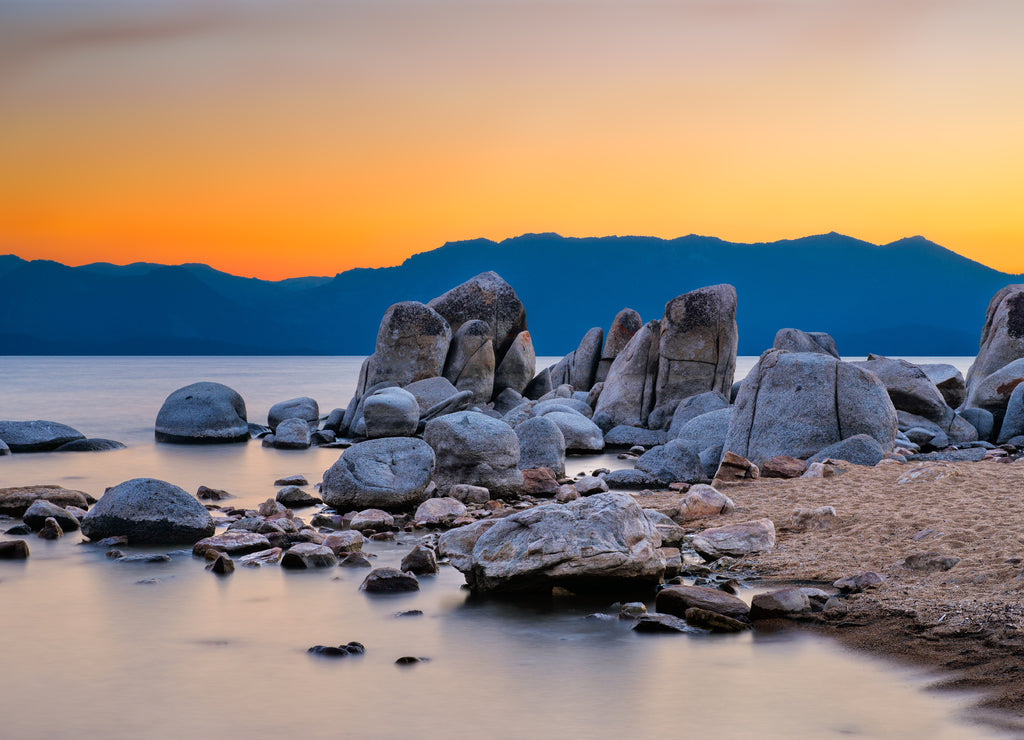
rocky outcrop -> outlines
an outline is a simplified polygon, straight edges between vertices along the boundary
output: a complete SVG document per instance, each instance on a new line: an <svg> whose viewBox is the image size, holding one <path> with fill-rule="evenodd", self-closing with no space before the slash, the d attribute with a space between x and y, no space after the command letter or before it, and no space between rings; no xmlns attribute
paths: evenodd
<svg viewBox="0 0 1024 740"><path fill-rule="evenodd" d="M250 436L244 400L236 391L222 384L213 382L198 382L176 390L167 397L157 415L155 426L156 440L160 442L186 444L229 443L249 441Z"/></svg>
<svg viewBox="0 0 1024 740"><path fill-rule="evenodd" d="M604 333L600 327L593 327L585 334L577 349L565 357L550 369L550 381L553 388L566 383L578 391L589 391L595 381L602 352Z"/></svg>
<svg viewBox="0 0 1024 740"><path fill-rule="evenodd" d="M518 438L512 428L505 423L478 412L463 411L433 419L425 425L424 439L434 451L436 458L434 477L440 495L445 495L453 485L464 483L486 487L494 497L516 497L523 483L523 478L518 466L520 457Z"/></svg>
<svg viewBox="0 0 1024 740"><path fill-rule="evenodd" d="M489 324L480 320L470 320L461 325L454 334L442 375L460 391L471 391L474 403L486 404L494 394L494 376L496 367L493 340L493 333Z"/></svg>
<svg viewBox="0 0 1024 740"><path fill-rule="evenodd" d="M429 306L446 320L452 331L457 332L466 323L474 320L485 321L491 329L495 359L499 366L518 334L527 330L526 312L514 289L495 272L489 271L476 276L429 302Z"/></svg>
<svg viewBox="0 0 1024 740"><path fill-rule="evenodd" d="M0 438L13 453L52 451L68 443L86 438L83 434L74 428L57 422L41 420L25 421L17 421L1 420L0 425Z"/></svg>
<svg viewBox="0 0 1024 740"><path fill-rule="evenodd" d="M1024 285L1009 285L997 292L990 301L980 339L979 352L967 376L968 406L977 406L993 412L999 418L1013 388L1007 389L999 395L1004 402L1001 407L997 406L994 396L991 392L983 394L984 398L975 398L979 393L979 386L995 373L1013 362L1024 358Z"/></svg>
<svg viewBox="0 0 1024 740"><path fill-rule="evenodd" d="M776 333L773 344L773 349L781 349L793 352L805 352L826 354L839 359L839 354L834 340L829 334L822 332L807 332L792 328L782 328Z"/></svg>
<svg viewBox="0 0 1024 740"><path fill-rule="evenodd" d="M401 386L420 380L441 375L452 337L452 331L447 321L429 306L415 301L406 301L395 304L388 308L383 317L378 332L374 354L369 357L366 369L365 389L382 382L389 381Z"/></svg>
<svg viewBox="0 0 1024 740"><path fill-rule="evenodd" d="M640 314L631 308L624 308L616 315L606 336L601 352L600 359L594 381L596 383L604 382L615 359L633 336L643 325Z"/></svg>
<svg viewBox="0 0 1024 740"><path fill-rule="evenodd" d="M82 534L93 541L108 537L125 536L131 544L190 544L214 534L215 524L209 513L199 501L177 486L157 479L137 478L122 483L108 490L81 521Z"/></svg>
<svg viewBox="0 0 1024 740"><path fill-rule="evenodd" d="M324 474L321 486L321 495L325 503L340 511L358 510L372 508L393 511L413 509L428 497L427 489L434 471L435 457L431 447L420 439L395 437L371 440L350 447Z"/></svg>
<svg viewBox="0 0 1024 740"><path fill-rule="evenodd" d="M658 350L662 324L658 321L651 321L637 331L613 362L595 410L593 420L604 432L620 425L645 427L654 406L659 357Z"/></svg>

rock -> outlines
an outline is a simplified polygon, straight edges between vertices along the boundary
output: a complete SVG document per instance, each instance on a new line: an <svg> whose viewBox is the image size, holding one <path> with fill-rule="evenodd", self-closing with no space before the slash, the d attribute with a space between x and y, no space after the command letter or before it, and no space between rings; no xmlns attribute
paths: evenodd
<svg viewBox="0 0 1024 740"><path fill-rule="evenodd" d="M593 413L591 408L585 401L572 398L554 398L537 401L530 410L531 416L542 416L553 412L572 413L578 414L590 419Z"/></svg>
<svg viewBox="0 0 1024 740"><path fill-rule="evenodd" d="M646 426L654 404L659 358L658 352L661 329L660 321L652 321L645 325L634 335L612 363L592 419L604 432L620 425L639 427Z"/></svg>
<svg viewBox="0 0 1024 740"><path fill-rule="evenodd" d="M867 361L850 363L874 374L882 381L896 409L920 416L934 422L947 430L954 414L935 385L921 368L905 360L889 358L871 354Z"/></svg>
<svg viewBox="0 0 1024 740"><path fill-rule="evenodd" d="M206 567L205 569L218 575L227 575L233 573L235 569L235 564L231 557L223 553L218 553L210 563Z"/></svg>
<svg viewBox="0 0 1024 740"><path fill-rule="evenodd" d="M498 393L507 388L522 393L534 377L536 370L536 360L531 338L528 331L521 331L515 338L497 367L494 374L494 392Z"/></svg>
<svg viewBox="0 0 1024 740"><path fill-rule="evenodd" d="M883 584L885 581L884 577L873 571L867 571L855 575L842 578L834 582L832 586L844 593L858 593L869 588L875 588Z"/></svg>
<svg viewBox="0 0 1024 740"><path fill-rule="evenodd" d="M395 664L401 666L409 666L428 661L429 658L410 656L402 656L395 660Z"/></svg>
<svg viewBox="0 0 1024 740"><path fill-rule="evenodd" d="M643 471L623 469L612 471L604 475L600 476L611 489L641 490L661 487L660 481L652 475Z"/></svg>
<svg viewBox="0 0 1024 740"><path fill-rule="evenodd" d="M30 556L30 551L26 540L7 540L5 541L0 541L0 560L21 560L26 559Z"/></svg>
<svg viewBox="0 0 1024 740"><path fill-rule="evenodd" d="M365 434L368 438L397 437L407 437L415 434L420 419L420 408L416 398L412 393L397 387L388 387L374 391L365 398L363 404L363 422L365 426Z"/></svg>
<svg viewBox="0 0 1024 740"><path fill-rule="evenodd" d="M979 408L967 408L962 411L962 417L976 429L979 439L984 440L991 440L993 437L994 426L995 422L993 414L987 410Z"/></svg>
<svg viewBox="0 0 1024 740"><path fill-rule="evenodd" d="M997 406L998 401L995 395L990 393L979 394L979 387L991 376L1013 363L1024 359L1024 285L1010 285L1003 288L994 295L988 306L980 341L979 352L967 376L968 406L982 407L994 412L1000 411ZM997 395L1007 399L1012 387ZM979 396L987 396L984 400Z"/></svg>
<svg viewBox="0 0 1024 740"><path fill-rule="evenodd" d="M968 382L969 394L966 404L968 408L982 408L992 413L995 419L999 420L1003 415L1013 390L1024 381L1024 358L1020 358L1009 363L983 379L972 381L970 373Z"/></svg>
<svg viewBox="0 0 1024 740"><path fill-rule="evenodd" d="M53 518L64 532L75 531L79 529L79 522L77 518L64 509L46 500L38 499L31 504L22 517L25 523L34 530L38 530L44 527L47 519Z"/></svg>
<svg viewBox="0 0 1024 740"><path fill-rule="evenodd" d="M677 439L647 451L636 461L635 468L648 474L664 485L677 481L690 482L702 480L705 476L699 455L699 449L691 442L681 439Z"/></svg>
<svg viewBox="0 0 1024 740"><path fill-rule="evenodd" d="M566 504L546 504L500 519L477 539L470 555L470 566L452 559L453 565L463 571L472 590L479 592L547 590L559 586L575 591L598 587L605 591L619 587L636 588L657 583L664 573L665 564L658 551L661 543L657 531L632 497L623 493L603 493Z"/></svg>
<svg viewBox="0 0 1024 740"><path fill-rule="evenodd" d="M554 411L544 414L544 417L553 422L559 427L565 441L565 448L567 452L597 452L604 449L604 438L600 428L582 414L571 412Z"/></svg>
<svg viewBox="0 0 1024 740"><path fill-rule="evenodd" d="M886 457L886 452L877 440L867 434L859 434L842 440L823 449L808 459L809 465L827 460L840 460L858 465L873 466Z"/></svg>
<svg viewBox="0 0 1024 740"><path fill-rule="evenodd" d="M553 385L567 384L579 391L589 391L593 385L595 381L601 356L603 341L603 330L597 326L587 332L576 349L551 369L551 381Z"/></svg>
<svg viewBox="0 0 1024 740"><path fill-rule="evenodd" d="M336 435L340 435L343 431L347 433L347 428L343 425L346 409L336 408L330 411L323 425L323 431L333 431Z"/></svg>
<svg viewBox="0 0 1024 740"><path fill-rule="evenodd" d="M200 485L197 490L196 497L201 500L220 501L235 498L235 496L224 490L211 488L204 485Z"/></svg>
<svg viewBox="0 0 1024 740"><path fill-rule="evenodd" d="M694 536L691 545L706 561L713 561L723 556L740 557L750 554L769 552L775 547L775 527L771 519L762 519L707 529Z"/></svg>
<svg viewBox="0 0 1024 740"><path fill-rule="evenodd" d="M453 485L465 483L487 487L493 497L516 497L524 480L518 467L520 455L517 434L506 424L478 412L464 411L437 418L427 423L423 438L435 452L437 462L433 477L440 493L445 496Z"/></svg>
<svg viewBox="0 0 1024 740"><path fill-rule="evenodd" d="M319 406L314 399L307 397L299 397L273 404L268 413L268 425L276 434L279 423L287 419L300 419L312 425L319 422Z"/></svg>
<svg viewBox="0 0 1024 740"><path fill-rule="evenodd" d="M402 559L400 569L415 575L428 575L438 573L438 566L436 556L433 550L419 543Z"/></svg>
<svg viewBox="0 0 1024 740"><path fill-rule="evenodd" d="M799 477L806 479L819 479L831 477L835 475L835 467L829 463L823 462L813 462L808 465L808 469Z"/></svg>
<svg viewBox="0 0 1024 740"><path fill-rule="evenodd" d="M288 418L279 422L274 437L273 447L280 449L306 449L310 447L311 441L311 435L308 423L304 419L294 418Z"/></svg>
<svg viewBox="0 0 1024 740"><path fill-rule="evenodd" d="M498 519L489 519L449 530L439 535L437 542L437 553L439 557L447 558L456 569L465 572L472 567L472 553L477 540L489 529L498 523Z"/></svg>
<svg viewBox="0 0 1024 740"><path fill-rule="evenodd" d="M338 532L332 533L326 536L322 544L330 549L336 555L360 551L364 543L365 539L360 532L352 530Z"/></svg>
<svg viewBox="0 0 1024 740"><path fill-rule="evenodd" d="M814 332L810 333L792 328L783 328L776 333L772 348L786 350L792 352L800 352L819 353L829 355L838 359L839 355L833 338L825 332Z"/></svg>
<svg viewBox="0 0 1024 740"><path fill-rule="evenodd" d="M428 485L434 472L435 462L433 449L421 440L413 438L386 438L366 441L347 449L335 464L324 473L321 489L321 496L327 504L342 511L372 507L394 511L410 509L426 500ZM437 423L450 417L443 417L430 423Z"/></svg>
<svg viewBox="0 0 1024 740"><path fill-rule="evenodd" d="M328 646L318 645L308 648L307 653L328 657L346 657L354 655L361 655L366 653L365 646L358 642L349 642L348 644L337 646Z"/></svg>
<svg viewBox="0 0 1024 740"><path fill-rule="evenodd" d="M676 585L667 587L658 592L655 602L657 612L685 618L687 610L694 608L702 609L734 619L745 620L749 614L750 608L742 599L720 590L700 586Z"/></svg>
<svg viewBox="0 0 1024 740"><path fill-rule="evenodd" d="M522 394L510 388L506 388L495 397L493 404L493 411L499 414L504 415L513 409L522 405L525 401Z"/></svg>
<svg viewBox="0 0 1024 740"><path fill-rule="evenodd" d="M11 454L11 451L7 444L0 438L0 456L6 456Z"/></svg>
<svg viewBox="0 0 1024 740"><path fill-rule="evenodd" d="M519 444L520 452L519 469L526 469L543 467L550 468L557 476L565 473L565 453L566 443L565 438L558 424L546 417L540 416L526 419L514 428Z"/></svg>
<svg viewBox="0 0 1024 740"><path fill-rule="evenodd" d="M486 321L472 320L462 324L454 334L442 375L460 391L470 391L474 403L487 403L494 394L494 378L496 366L492 328Z"/></svg>
<svg viewBox="0 0 1024 740"><path fill-rule="evenodd" d="M195 543L192 551L194 556L207 557L210 552L218 552L233 555L241 555L265 550L270 548L270 542L265 535L254 532L242 530L229 530L203 539Z"/></svg>
<svg viewBox="0 0 1024 740"><path fill-rule="evenodd" d="M208 511L197 500L176 485L150 478L135 478L108 489L83 520L81 526L83 535L92 540L113 536L126 536L132 544L162 544L193 543L214 533L215 525Z"/></svg>
<svg viewBox="0 0 1024 740"><path fill-rule="evenodd" d="M343 567L364 567L368 568L372 566L370 561L364 553L360 552L353 552L345 555L339 560L339 565Z"/></svg>
<svg viewBox="0 0 1024 740"><path fill-rule="evenodd" d="M806 509L798 508L794 510L790 524L788 528L792 531L823 530L829 528L836 518L836 510L831 506L824 506L813 509Z"/></svg>
<svg viewBox="0 0 1024 740"><path fill-rule="evenodd" d="M677 547L682 543L686 533L684 529L679 526L670 518L661 512L651 509L645 509L644 513L655 527L659 534L663 545L666 546Z"/></svg>
<svg viewBox="0 0 1024 740"><path fill-rule="evenodd" d="M244 400L236 391L220 383L208 382L198 382L179 389L170 394L163 403L156 418L155 429L156 441L168 443L195 444L244 442L250 438Z"/></svg>
<svg viewBox="0 0 1024 740"><path fill-rule="evenodd" d="M308 485L308 480L302 474L296 474L277 479L273 482L275 486L304 486Z"/></svg>
<svg viewBox="0 0 1024 740"><path fill-rule="evenodd" d="M801 588L795 587L793 588L785 588L755 595L751 600L750 616L751 620L786 618L811 612L811 606L809 597Z"/></svg>
<svg viewBox="0 0 1024 740"><path fill-rule="evenodd" d="M480 504L485 503L490 500L490 493L486 487L466 484L455 484L449 490L449 496L465 504Z"/></svg>
<svg viewBox="0 0 1024 740"><path fill-rule="evenodd" d="M124 444L114 440L99 438L88 438L86 439L80 439L65 443L56 449L57 452L91 452L117 450L126 448Z"/></svg>
<svg viewBox="0 0 1024 740"><path fill-rule="evenodd" d="M727 483L760 478L760 469L748 460L730 451L726 451L723 455L721 462L714 478L715 483Z"/></svg>
<svg viewBox="0 0 1024 740"><path fill-rule="evenodd" d="M806 461L786 455L778 455L764 462L760 468L761 476L765 478L782 478L787 479L798 478L806 472L808 465Z"/></svg>
<svg viewBox="0 0 1024 740"><path fill-rule="evenodd" d="M609 491L609 486L605 480L601 478L593 476L582 476L575 481L574 486L575 491L581 496L588 496Z"/></svg>
<svg viewBox="0 0 1024 740"><path fill-rule="evenodd" d="M680 401L673 414L668 431L668 438L676 438L680 436L683 429L691 420L714 411L728 408L729 400L721 391L715 390L688 397ZM724 431L721 435L721 441L724 441Z"/></svg>
<svg viewBox="0 0 1024 740"><path fill-rule="evenodd" d="M631 426L619 425L606 432L604 436L605 448L629 448L639 445L646 448L665 444L669 437L664 430L650 430Z"/></svg>
<svg viewBox="0 0 1024 740"><path fill-rule="evenodd" d="M0 425L0 438L6 445L10 452L16 453L52 451L72 441L86 439L82 433L71 427L57 422L41 420L27 421L19 421L1 420Z"/></svg>
<svg viewBox="0 0 1024 740"><path fill-rule="evenodd" d="M285 551L280 561L281 567L288 569L310 569L334 567L338 564L337 558L330 548L311 542L300 542Z"/></svg>
<svg viewBox="0 0 1024 740"><path fill-rule="evenodd" d="M661 324L659 343L659 355L655 396L661 423L651 422L651 428L661 428L668 425L678 403L684 399L704 392L717 390L724 394L730 391L734 377L738 336L736 321L736 290L730 285L718 285L702 288L682 295L668 302Z"/></svg>
<svg viewBox="0 0 1024 740"><path fill-rule="evenodd" d="M391 529L394 525L394 519L388 512L373 508L360 511L351 519L349 525L351 529L361 532L377 532Z"/></svg>
<svg viewBox="0 0 1024 740"><path fill-rule="evenodd" d="M550 393L553 389L551 374L552 367L541 369L527 386L522 395L527 399L536 400Z"/></svg>
<svg viewBox="0 0 1024 740"><path fill-rule="evenodd" d="M643 614L638 617L632 628L637 633L683 633L694 632L693 628L688 625L686 621L677 617L665 614Z"/></svg>
<svg viewBox="0 0 1024 740"><path fill-rule="evenodd" d="M12 536L21 536L33 534L32 528L24 524L20 524L3 531L4 534Z"/></svg>
<svg viewBox="0 0 1024 740"><path fill-rule="evenodd" d="M438 376L442 374L452 335L452 330L447 321L431 307L415 301L398 302L389 307L382 318L378 332L374 354L368 358L364 388L369 389L382 382L391 382L401 386L426 378Z"/></svg>
<svg viewBox="0 0 1024 740"><path fill-rule="evenodd" d="M612 323L604 342L595 378L595 383L602 383L607 377L612 363L643 324L640 314L632 309L624 308L617 314Z"/></svg>
<svg viewBox="0 0 1024 740"><path fill-rule="evenodd" d="M360 586L360 590L370 593L395 593L416 591L420 590L419 582L414 575L393 568L385 567L372 570L366 577Z"/></svg>
<svg viewBox="0 0 1024 740"><path fill-rule="evenodd" d="M48 540L54 540L63 536L64 532L54 517L47 517L44 522L42 527L36 533L38 537Z"/></svg>
<svg viewBox="0 0 1024 740"><path fill-rule="evenodd" d="M718 633L735 633L750 629L752 625L748 622L737 619L706 609L694 607L686 610L685 615L686 622L692 626Z"/></svg>
<svg viewBox="0 0 1024 740"><path fill-rule="evenodd" d="M466 506L457 499L450 497L432 498L425 501L418 507L414 515L413 520L418 523L435 525L449 523L460 516L464 516L467 512Z"/></svg>
<svg viewBox="0 0 1024 740"><path fill-rule="evenodd" d="M950 408L957 409L963 404L967 397L966 384L963 376L957 368L948 364L921 364L920 368L938 389L945 402Z"/></svg>
<svg viewBox="0 0 1024 740"><path fill-rule="evenodd" d="M237 564L247 567L261 567L265 565L276 565L280 560L283 554L283 549L275 547L265 550L252 553L239 558Z"/></svg>
<svg viewBox="0 0 1024 740"><path fill-rule="evenodd" d="M732 415L732 409L724 408L701 415L692 419L681 427L676 439L691 441L700 450L712 448L724 448L725 443Z"/></svg>
<svg viewBox="0 0 1024 740"><path fill-rule="evenodd" d="M21 518L35 500L46 500L60 507L75 506L82 508L88 508L92 499L89 495L83 492L52 485L39 485L37 486L23 486L0 489L0 515Z"/></svg>
<svg viewBox="0 0 1024 740"><path fill-rule="evenodd" d="M566 503L579 499L581 495L575 485L569 484L559 485L559 489L554 498L557 503Z"/></svg>
<svg viewBox="0 0 1024 740"><path fill-rule="evenodd" d="M494 353L499 365L518 335L527 329L526 313L521 302L512 287L494 272L484 272L430 301L429 306L443 316L456 333L466 322L474 320L486 322L492 330Z"/></svg>
<svg viewBox="0 0 1024 740"><path fill-rule="evenodd" d="M279 489L275 497L276 501L291 509L307 507L323 503L322 500L310 494L297 486L286 486Z"/></svg>
<svg viewBox="0 0 1024 740"><path fill-rule="evenodd" d="M525 479L520 493L525 496L550 498L556 495L559 489L556 473L551 469L544 467L521 470Z"/></svg>
<svg viewBox="0 0 1024 740"><path fill-rule="evenodd" d="M687 521L699 518L729 514L735 512L735 505L729 497L709 485L703 484L696 484L690 488L681 501L678 517L680 521Z"/></svg>
<svg viewBox="0 0 1024 740"><path fill-rule="evenodd" d="M920 462L931 461L954 462L977 462L981 460L985 457L985 450L981 448L970 448L966 449L953 450L920 454L915 454L907 456L908 461Z"/></svg>
<svg viewBox="0 0 1024 740"><path fill-rule="evenodd" d="M402 389L413 395L419 407L419 417L423 416L431 409L448 401L460 392L446 377L431 377L411 383Z"/></svg>
<svg viewBox="0 0 1024 740"><path fill-rule="evenodd" d="M1003 444L1018 436L1024 434L1024 383L1016 386L1010 395L997 439L997 444Z"/></svg>
<svg viewBox="0 0 1024 740"><path fill-rule="evenodd" d="M897 426L895 409L884 386L873 374L853 364L839 361L827 355L770 350L763 354L741 387L727 434L725 449L745 457L758 466L779 454L804 459L835 443L858 434L867 434L877 440L886 452L893 450Z"/></svg>
<svg viewBox="0 0 1024 740"><path fill-rule="evenodd" d="M961 558L953 556L945 556L939 553L930 552L926 553L913 554L906 557L903 564L905 568L918 571L933 572L948 571L959 563Z"/></svg>

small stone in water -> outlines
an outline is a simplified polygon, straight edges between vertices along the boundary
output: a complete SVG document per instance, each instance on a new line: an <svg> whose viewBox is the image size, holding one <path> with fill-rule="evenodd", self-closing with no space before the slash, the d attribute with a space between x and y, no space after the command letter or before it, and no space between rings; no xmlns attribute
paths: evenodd
<svg viewBox="0 0 1024 740"><path fill-rule="evenodd" d="M409 610L398 612L393 616L397 617L403 617L422 616L423 614L422 610L414 609L413 610Z"/></svg>
<svg viewBox="0 0 1024 740"><path fill-rule="evenodd" d="M219 501L236 497L225 490L219 489L211 488L204 485L200 485L196 495L199 500L206 500Z"/></svg>
<svg viewBox="0 0 1024 740"><path fill-rule="evenodd" d="M429 660L428 658L409 656L405 656L398 658L395 662L396 665L404 666L411 665Z"/></svg>
<svg viewBox="0 0 1024 740"><path fill-rule="evenodd" d="M372 567L365 553L359 552L355 552L347 555L341 559L339 565L346 567Z"/></svg>
<svg viewBox="0 0 1024 740"><path fill-rule="evenodd" d="M224 553L218 553L211 563L205 567L207 570L218 575L226 575L234 572L235 568L234 562L231 557Z"/></svg>
<svg viewBox="0 0 1024 740"><path fill-rule="evenodd" d="M275 480L274 485L277 486L303 486L308 485L308 480L302 475L297 474Z"/></svg>
<svg viewBox="0 0 1024 740"><path fill-rule="evenodd" d="M318 645L308 648L307 653L332 657L346 657L350 655L363 655L366 651L365 646L358 642L353 641L345 645L336 646L328 646Z"/></svg>
<svg viewBox="0 0 1024 740"><path fill-rule="evenodd" d="M0 560L6 560L27 559L29 556L29 550L27 542L23 540L14 540L12 541L0 542Z"/></svg>
<svg viewBox="0 0 1024 740"><path fill-rule="evenodd" d="M4 534L9 535L27 535L32 533L32 529L28 525L22 524L21 525L17 525L5 531Z"/></svg>

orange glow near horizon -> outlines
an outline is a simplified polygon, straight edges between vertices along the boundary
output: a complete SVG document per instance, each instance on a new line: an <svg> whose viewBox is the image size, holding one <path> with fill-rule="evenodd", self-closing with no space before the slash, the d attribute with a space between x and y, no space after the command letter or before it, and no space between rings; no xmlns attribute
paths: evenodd
<svg viewBox="0 0 1024 740"><path fill-rule="evenodd" d="M742 0L727 5L706 0L625 7L596 0L419 4L403 0L265 3L258 10L230 0L211 3L158 1L130 12L110 0L88 0L84 10L55 17L16 4L0 12L0 251L75 265L98 261L202 262L231 273L273 279L389 265L452 240L549 232L572 236L705 234L740 242L769 241L834 231L879 244L918 234L998 270L1024 274L1024 215L1019 206L1024 168L1024 102L1012 95L1024 73L1014 34L1024 17L1024 7L994 0L961 5L918 0L885 3Z"/></svg>

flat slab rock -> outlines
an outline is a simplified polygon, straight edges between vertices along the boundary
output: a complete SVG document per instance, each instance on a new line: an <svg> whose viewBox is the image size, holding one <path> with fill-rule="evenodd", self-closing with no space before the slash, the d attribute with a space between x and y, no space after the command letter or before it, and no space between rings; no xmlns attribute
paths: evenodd
<svg viewBox="0 0 1024 740"><path fill-rule="evenodd" d="M21 518L31 505L38 499L48 501L60 507L72 506L87 509L94 499L86 493L57 486L47 485L25 486L0 489L0 515Z"/></svg>
<svg viewBox="0 0 1024 740"><path fill-rule="evenodd" d="M715 560L723 556L740 557L745 555L772 551L775 545L775 525L770 519L761 519L753 521L706 529L693 537L691 544L698 553L707 560Z"/></svg>
<svg viewBox="0 0 1024 740"><path fill-rule="evenodd" d="M655 604L658 612L684 618L688 609L694 608L703 609L735 619L746 619L751 608L740 598L720 590L699 586L678 585L664 588L657 595Z"/></svg>

